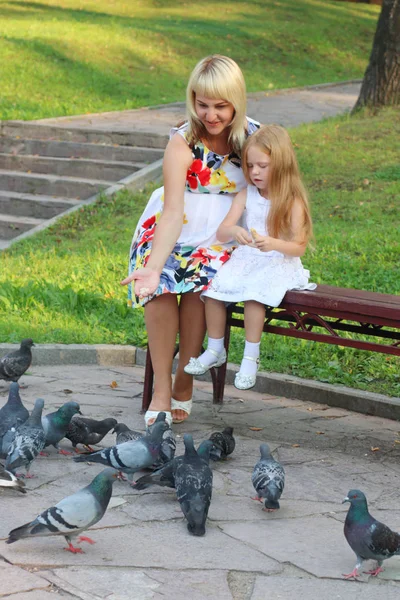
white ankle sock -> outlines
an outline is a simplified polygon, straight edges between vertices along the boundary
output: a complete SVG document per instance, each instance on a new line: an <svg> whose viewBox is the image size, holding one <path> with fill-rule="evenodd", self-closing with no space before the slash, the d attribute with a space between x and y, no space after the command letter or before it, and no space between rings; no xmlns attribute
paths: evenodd
<svg viewBox="0 0 400 600"><path fill-rule="evenodd" d="M209 352L209 350L213 350L215 352L219 354L223 351L224 347L224 337L220 338L210 338L209 336L208 340L207 349L197 359L204 365L208 366L215 362L217 357L213 352Z"/></svg>
<svg viewBox="0 0 400 600"><path fill-rule="evenodd" d="M260 343L251 343L246 340L245 345L244 353L244 357L247 356L254 358L254 360L243 358L240 368L240 374L247 376L251 376L256 374L258 366L258 362L255 361L259 358L260 350Z"/></svg>

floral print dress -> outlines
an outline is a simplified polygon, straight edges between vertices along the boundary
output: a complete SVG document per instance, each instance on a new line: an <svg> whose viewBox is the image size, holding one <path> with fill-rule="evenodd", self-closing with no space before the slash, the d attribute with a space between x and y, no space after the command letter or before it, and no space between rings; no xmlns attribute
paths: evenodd
<svg viewBox="0 0 400 600"><path fill-rule="evenodd" d="M229 259L232 249L232 242L223 244L217 241L216 231L230 209L233 197L246 186L239 157L234 153L227 155L220 155L211 151L200 141L192 149L193 161L187 173L184 197L184 213L182 230L173 250L166 262L160 278L160 283L156 291L152 296L140 299L133 294L131 284L128 291L129 304L134 307L142 306L152 298L165 293L180 294L190 292L200 292L206 290L221 265ZM154 191L139 221L132 240L129 265L129 273L146 265L151 252L153 237L163 209L164 187ZM171 136L177 134L187 140L188 123L171 130ZM259 128L259 123L247 118L248 136Z"/></svg>

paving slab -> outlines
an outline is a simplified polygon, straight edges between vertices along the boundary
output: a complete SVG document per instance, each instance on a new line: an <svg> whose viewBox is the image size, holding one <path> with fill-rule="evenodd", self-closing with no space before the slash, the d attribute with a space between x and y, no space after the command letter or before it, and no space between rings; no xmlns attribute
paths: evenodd
<svg viewBox="0 0 400 600"><path fill-rule="evenodd" d="M309 599L359 597L359 589L367 600L383 596L390 599L400 592L400 556L385 562L385 571L376 579L363 575L360 582L342 581L342 574L354 568L355 558L343 535L343 524L348 506L340 503L350 488L359 488L366 492L372 514L395 530L400 530L400 465L399 422L355 413L321 404L248 391L243 393L228 385L224 406L212 405L212 384L202 381L195 384L193 413L187 422L174 427L179 455L183 450L183 433L192 432L196 444L229 424L235 428L236 448L229 460L213 463L214 482L206 535L202 538L190 537L173 489L152 487L139 493L125 482L115 481L110 509L88 535L96 541L94 546L82 545L85 554L73 555L63 550L66 544L62 537L38 538L7 545L5 540L10 529L29 521L41 511L89 483L102 467L88 462L75 463L70 456L60 456L54 448L48 448L49 456L37 458L31 467L36 478L26 481L27 495L0 488L1 523L0 528L0 557L6 558L9 567L39 578L42 588L18 587L23 579L15 578L17 585L12 597L36 600L37 595L86 600L140 598L190 598L196 600L215 598L239 600L292 598L302 594ZM70 399L78 401L85 416L100 418L112 416L138 430L144 431L143 418L140 413L144 369L138 366L76 365L33 365L21 381L27 386L20 392L23 401L30 409L37 397L45 398L45 412L51 412ZM286 483L279 512L268 514L262 511L262 505L252 500L251 472L259 456L259 444L265 440L286 469ZM0 382L0 406L8 399L8 384ZM116 436L109 433L98 448L113 444ZM70 441L62 440L61 447L71 451Z"/></svg>
<svg viewBox="0 0 400 600"><path fill-rule="evenodd" d="M31 573L27 570L11 565L0 559L0 597L7 595L14 594L18 592L27 592L36 589L40 589L41 593L50 587L49 582L38 575Z"/></svg>

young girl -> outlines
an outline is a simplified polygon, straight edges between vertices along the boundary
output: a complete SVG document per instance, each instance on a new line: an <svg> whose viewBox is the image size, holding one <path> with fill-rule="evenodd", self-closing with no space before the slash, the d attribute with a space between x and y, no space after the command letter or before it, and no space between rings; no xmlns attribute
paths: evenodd
<svg viewBox="0 0 400 600"><path fill-rule="evenodd" d="M306 191L301 181L297 161L289 135L283 127L273 125L263 127L247 139L242 152L242 164L248 187L237 194L227 215L217 230L217 237L222 243L234 239L239 245L234 251L229 261L221 267L207 290L201 294L205 302L208 337L207 350L197 358L191 358L184 371L193 375L203 374L212 367L220 366L227 360L224 345L224 335L226 319L226 305L233 302L244 302L244 316L246 340L243 359L233 385L239 389L251 389L255 384L259 360L261 334L265 318L265 305L278 306L289 289L315 289L316 284L309 284L309 272L303 268L300 258L304 253L312 233L312 225ZM237 224L243 215L248 229Z"/></svg>

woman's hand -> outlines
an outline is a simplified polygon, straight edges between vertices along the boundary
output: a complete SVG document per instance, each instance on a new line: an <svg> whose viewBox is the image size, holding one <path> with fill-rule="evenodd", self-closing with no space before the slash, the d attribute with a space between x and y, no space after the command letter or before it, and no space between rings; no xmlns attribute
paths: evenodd
<svg viewBox="0 0 400 600"><path fill-rule="evenodd" d="M244 245L248 245L252 243L252 238L250 234L247 230L242 227L238 226L235 226L233 230L233 239L235 239L239 244Z"/></svg>
<svg viewBox="0 0 400 600"><path fill-rule="evenodd" d="M257 233L255 229L251 229L251 233L253 237L255 247L261 251L266 252L276 249L276 239L269 236L262 236Z"/></svg>
<svg viewBox="0 0 400 600"><path fill-rule="evenodd" d="M121 281L121 285L126 285L135 280L134 289L134 294L140 298L143 298L147 296L151 296L156 290L160 282L160 276L158 272L148 267L142 268L134 271L125 279Z"/></svg>

